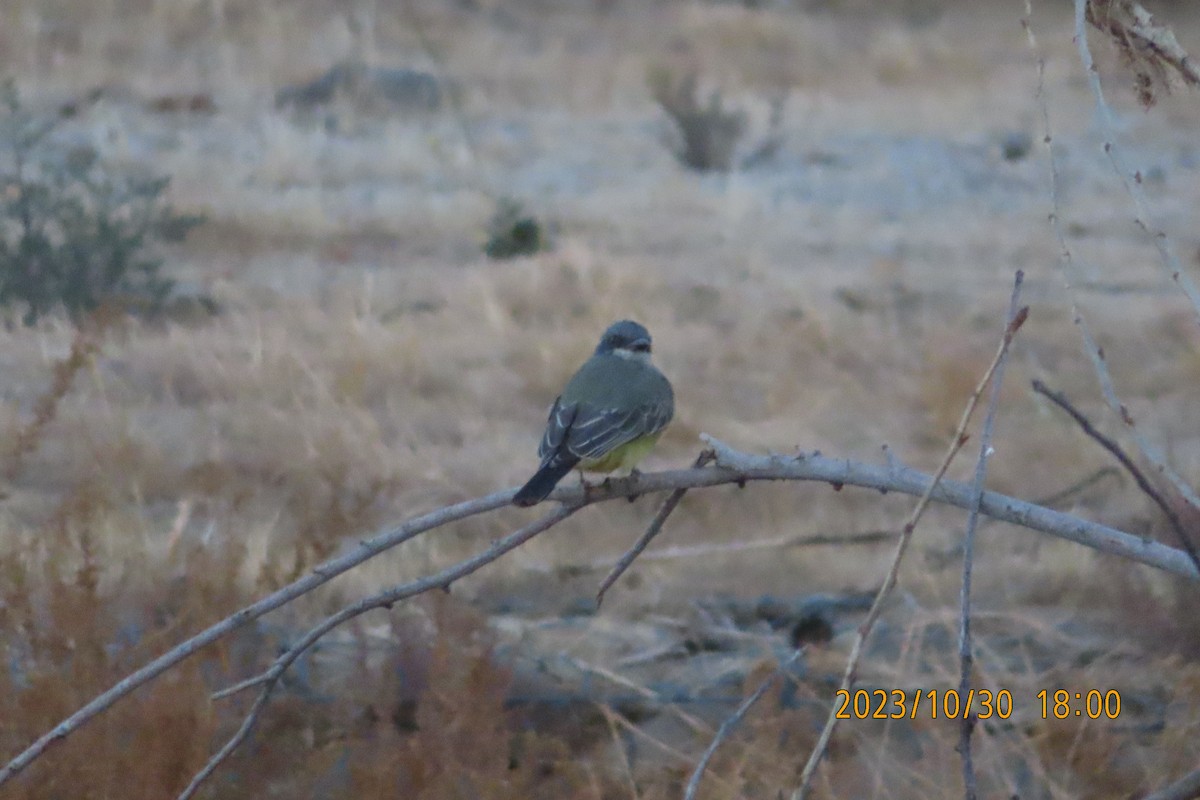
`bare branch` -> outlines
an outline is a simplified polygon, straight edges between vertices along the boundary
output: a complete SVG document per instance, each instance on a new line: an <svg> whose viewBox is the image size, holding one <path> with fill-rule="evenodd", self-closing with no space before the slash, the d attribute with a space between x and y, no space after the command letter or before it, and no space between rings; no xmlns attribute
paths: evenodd
<svg viewBox="0 0 1200 800"><path fill-rule="evenodd" d="M635 487L621 487L621 492L642 493L686 485L690 488L721 483L766 480L808 480L825 482L835 486L854 486L886 492L898 492L920 497L929 489L933 477L897 463L878 466L809 453L796 456L760 456L741 452L704 433L701 438L717 453L717 468L641 475ZM1185 552L1160 543L990 491L984 491L980 507L981 513L994 519L1032 529L1196 580L1200 575ZM932 500L969 510L971 502L970 486L959 482L942 479L933 490ZM580 493L574 488L561 490L558 499L568 503Z"/></svg>
<svg viewBox="0 0 1200 800"><path fill-rule="evenodd" d="M915 528L952 461L967 440L966 428L984 390L995 372L1003 363L1013 338L1028 316L1028 306L1012 312L996 354L968 401L955 433L939 468L918 501L903 528L886 577L857 633L842 679L839 690L848 690L855 680L863 646L882 610L885 600L895 585L900 565ZM836 704L831 707L822 731L803 769L799 786L791 793L792 800L803 800L808 795L812 778L826 750L837 723ZM982 508L982 495L969 489L971 506Z"/></svg>
<svg viewBox="0 0 1200 800"><path fill-rule="evenodd" d="M704 773L720 745L739 724L749 711L769 689L776 679L792 667L806 649L802 646L798 649L785 661L777 666L726 720L721 725L693 772L685 791L684 800L694 800Z"/></svg>
<svg viewBox="0 0 1200 800"><path fill-rule="evenodd" d="M192 797L202 784L236 749L248 736L281 677L294 661L321 638L336 627L370 610L385 607L389 608L396 602L439 588L448 589L453 582L478 570L575 513L580 507L562 506L538 520L493 543L487 550L431 576L401 585L365 598L327 618L309 631L277 659L261 677L263 687L239 729L194 777L178 798L184 800ZM248 682L239 686L252 685Z"/></svg>
<svg viewBox="0 0 1200 800"><path fill-rule="evenodd" d="M739 452L709 435L700 436L716 452L719 466L646 474L590 488L586 494L578 487L557 487L551 498L572 508L634 495L764 480L816 481L919 496L930 490L932 477L895 462L880 466L810 454L795 456L760 456ZM427 513L368 540L349 553L318 566L310 574L234 614L175 647L128 676L58 724L0 770L0 785L7 781L59 741L128 694L215 641L395 545L435 527L510 504L515 488ZM1126 558L1195 580L1200 574L1185 553L1163 544L994 492L984 492L979 510L989 517L1062 538L1103 552ZM933 488L932 500L963 508L970 508L970 488L960 482L942 481Z"/></svg>
<svg viewBox="0 0 1200 800"><path fill-rule="evenodd" d="M1002 348L996 366L980 440L980 450L976 465L972 489L972 499L963 541L963 562L960 601L960 626L959 645L960 667L959 697L968 697L973 661L970 627L970 597L975 535L979 522L979 508L986 476L987 463L992 451L992 441L1008 348ZM973 732L977 719L968 707L962 716L959 745L966 800L976 800L977 789L971 749ZM1024 273L1018 269L1015 277L1006 326L1005 340L1010 342L1020 312L1019 299Z"/></svg>
<svg viewBox="0 0 1200 800"><path fill-rule="evenodd" d="M681 488L675 490L664 502L645 532L616 563L601 583L597 593L596 602L598 608L601 604L607 591L620 577L645 549L653 538L657 536L666 520L682 499L688 489ZM715 458L715 454L709 448L700 453L693 464L693 468L699 468L704 466Z"/></svg>
<svg viewBox="0 0 1200 800"><path fill-rule="evenodd" d="M1180 541L1196 566L1200 570L1200 557L1191 538L1175 510L1152 484L1116 441L1104 435L1076 408L1064 394L1051 390L1042 381L1034 379L1032 386L1034 390L1046 397L1072 417L1084 432L1112 454L1131 475L1141 490L1145 494L1162 510Z"/></svg>

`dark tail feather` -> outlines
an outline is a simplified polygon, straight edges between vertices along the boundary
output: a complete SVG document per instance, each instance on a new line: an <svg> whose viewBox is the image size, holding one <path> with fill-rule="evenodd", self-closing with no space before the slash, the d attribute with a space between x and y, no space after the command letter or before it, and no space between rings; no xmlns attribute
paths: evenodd
<svg viewBox="0 0 1200 800"><path fill-rule="evenodd" d="M563 477L568 474L575 465L578 460L554 459L540 467L530 480L515 494L512 501L514 505L524 507L535 505L545 499Z"/></svg>

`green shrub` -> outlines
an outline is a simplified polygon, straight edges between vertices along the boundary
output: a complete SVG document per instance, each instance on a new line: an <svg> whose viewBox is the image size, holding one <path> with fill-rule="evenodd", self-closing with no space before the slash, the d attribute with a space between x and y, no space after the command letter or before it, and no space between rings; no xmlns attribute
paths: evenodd
<svg viewBox="0 0 1200 800"><path fill-rule="evenodd" d="M521 203L513 198L502 198L497 201L497 207L488 225L488 240L484 249L486 255L494 259L505 259L534 254L546 247L546 236L542 225L532 216L526 213Z"/></svg>
<svg viewBox="0 0 1200 800"><path fill-rule="evenodd" d="M161 198L170 178L115 173L106 168L92 148L78 147L65 151L50 138L59 118L41 118L23 108L12 82L0 86L0 307L20 309L26 325L60 306L74 319L106 304L153 313L161 310L173 283L161 275L160 245L182 240L203 218L177 214Z"/></svg>

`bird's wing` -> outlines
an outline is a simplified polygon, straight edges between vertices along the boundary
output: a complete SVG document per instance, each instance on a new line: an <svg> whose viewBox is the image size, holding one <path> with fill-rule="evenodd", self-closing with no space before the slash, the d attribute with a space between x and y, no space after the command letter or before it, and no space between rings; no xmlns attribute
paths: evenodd
<svg viewBox="0 0 1200 800"><path fill-rule="evenodd" d="M639 437L655 433L665 427L671 417L671 408L664 406L642 406L628 410L584 406L578 407L565 444L571 452L582 459L595 459Z"/></svg>
<svg viewBox="0 0 1200 800"><path fill-rule="evenodd" d="M570 431L578 410L578 406L573 404L564 406L559 396L551 407L549 414L546 428L539 446L538 455L543 461L560 450Z"/></svg>

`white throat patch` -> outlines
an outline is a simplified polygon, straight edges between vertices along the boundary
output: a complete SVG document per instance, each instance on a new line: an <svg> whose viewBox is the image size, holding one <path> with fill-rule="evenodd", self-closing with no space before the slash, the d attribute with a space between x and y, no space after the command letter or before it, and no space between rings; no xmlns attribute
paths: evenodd
<svg viewBox="0 0 1200 800"><path fill-rule="evenodd" d="M624 348L616 348L610 352L620 357L629 360L635 361L646 364L651 363L651 353L635 351Z"/></svg>

